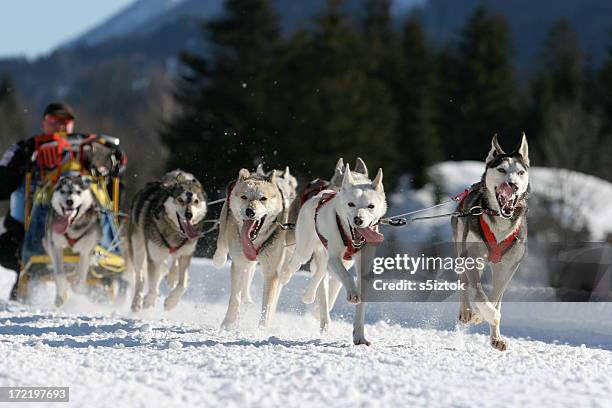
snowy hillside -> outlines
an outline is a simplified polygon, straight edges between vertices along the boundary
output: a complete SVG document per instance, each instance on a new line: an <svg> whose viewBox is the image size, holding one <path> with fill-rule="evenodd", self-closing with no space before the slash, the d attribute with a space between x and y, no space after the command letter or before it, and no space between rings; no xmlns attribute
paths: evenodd
<svg viewBox="0 0 612 408"><path fill-rule="evenodd" d="M256 406L270 407L439 406L578 406L605 407L612 397L612 304L508 304L505 308L503 330L510 338L510 351L502 353L490 349L484 326L472 333L454 328L457 304L372 304L368 310L366 333L373 342L371 347L354 347L350 342L352 308L339 301L330 333L319 334L317 322L299 300L306 284L306 277L298 274L281 293L280 312L269 331L256 328L259 304L247 305L237 333L218 330L226 307L229 270L215 270L209 260L196 260L192 268L192 281L184 303L171 313L164 313L159 305L154 311L133 314L126 309L117 312L73 296L60 312L51 306L53 288L48 284L33 307L0 301L0 385L46 385L69 386L72 406L216 406L233 407ZM8 288L10 274L0 270L0 287ZM257 276L253 292L257 303L261 296L261 279Z"/></svg>

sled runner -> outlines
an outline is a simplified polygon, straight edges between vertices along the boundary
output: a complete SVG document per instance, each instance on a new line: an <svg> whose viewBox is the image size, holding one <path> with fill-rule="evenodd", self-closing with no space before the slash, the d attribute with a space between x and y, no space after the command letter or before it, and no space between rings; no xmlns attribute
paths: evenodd
<svg viewBox="0 0 612 408"><path fill-rule="evenodd" d="M23 186L23 219L25 231L21 254L21 271L19 281L19 295L21 299L27 299L29 282L33 280L45 282L53 279L53 271L52 260L43 247L43 241L46 231L46 219L54 189L59 180L67 176L79 175L83 177L95 200L102 236L92 253L87 280L88 287L106 298L113 297L126 286L122 276L125 266L119 229L119 173L125 167L126 158L119 146L119 140L110 136L90 134L53 134L37 136L35 140L35 152ZM64 269L69 281L73 279L80 256L71 249L77 239L71 239L63 254Z"/></svg>

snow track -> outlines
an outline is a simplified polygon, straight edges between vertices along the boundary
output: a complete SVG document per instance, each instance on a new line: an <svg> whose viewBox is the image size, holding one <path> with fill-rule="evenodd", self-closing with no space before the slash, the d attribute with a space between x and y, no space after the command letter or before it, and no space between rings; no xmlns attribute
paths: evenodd
<svg viewBox="0 0 612 408"><path fill-rule="evenodd" d="M305 284L303 275L293 280L281 295L280 312L269 331L256 328L259 304L247 305L241 319L241 330L234 332L219 331L227 296L228 272L211 269L209 261L197 261L192 268L193 283L185 301L172 313L164 313L159 304L155 310L136 314L125 311L115 312L77 297L72 297L60 312L44 302L31 307L0 300L0 386L70 386L71 406L108 407L222 406L226 408L252 406L313 407L428 406L482 407L517 406L572 406L607 407L612 399L612 351L612 334L609 330L612 308L604 304L539 305L538 319L529 318L526 305L508 305L504 314L511 321L504 333L528 333L547 342L510 337L510 350L502 354L489 347L487 335L454 328L455 304L373 304L365 332L374 345L355 347L350 342L352 309L340 300L331 330L325 334L318 333L318 324L298 301ZM577 319L568 312L574 305L589 318ZM547 321L561 333L575 333L563 338L548 330ZM256 280L253 293L257 300L260 296L260 281ZM7 274L0 270L1 283L5 288ZM603 322L597 331L596 321ZM558 344L559 339L571 344Z"/></svg>

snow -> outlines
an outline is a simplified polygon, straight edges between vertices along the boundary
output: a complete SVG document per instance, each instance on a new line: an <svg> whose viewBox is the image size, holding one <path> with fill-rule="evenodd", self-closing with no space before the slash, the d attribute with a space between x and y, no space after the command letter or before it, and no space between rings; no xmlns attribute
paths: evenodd
<svg viewBox="0 0 612 408"><path fill-rule="evenodd" d="M510 350L502 354L490 348L484 327L471 330L455 328L456 303L381 303L369 305L366 333L373 342L372 347L354 346L350 342L352 307L339 300L329 333L319 334L317 322L300 301L307 277L298 273L281 294L280 311L270 329L257 328L261 281L259 274L254 282L253 293L256 303L245 307L239 331L230 332L218 330L227 305L229 269L215 270L209 260L196 259L192 265L190 287L183 302L172 313L163 312L160 303L154 310L133 314L125 308L118 311L73 296L60 311L51 306L53 286L44 287L33 305L22 305L0 299L0 386L69 386L72 405L93 407L120 406L186 406L261 407L429 406L577 406L608 407L612 394L612 304L600 303L566 304L505 304L503 332L509 336ZM0 287L6 289L14 277L0 270Z"/></svg>

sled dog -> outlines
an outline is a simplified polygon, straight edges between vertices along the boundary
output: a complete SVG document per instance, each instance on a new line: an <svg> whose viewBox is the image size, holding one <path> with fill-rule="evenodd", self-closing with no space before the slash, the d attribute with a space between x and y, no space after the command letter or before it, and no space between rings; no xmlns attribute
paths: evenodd
<svg viewBox="0 0 612 408"><path fill-rule="evenodd" d="M361 302L360 291L360 277L363 270L364 250L373 255L373 246L379 245L385 239L378 231L378 223L388 209L382 182L383 173L381 168L373 181L368 178L366 165L358 159L359 172L352 172L348 164L341 170L343 162L339 161L329 189L325 189L304 202L299 212L295 230L296 246L293 256L283 267L282 278L285 283L306 262L312 258L313 280L303 299L310 302L315 292L318 304L321 329L326 330L329 325L330 300L334 300L340 287L336 286L330 296L330 290L326 276L328 268L332 273L332 277L338 280L346 290L348 302L358 304L354 321L353 340L354 344L368 344L364 332L365 303ZM357 283L347 270L355 263L358 276Z"/></svg>
<svg viewBox="0 0 612 408"><path fill-rule="evenodd" d="M162 278L167 271L163 261L169 260L168 284L172 289L164 303L164 308L169 311L176 306L187 288L188 270L198 240L201 236L202 223L207 212L206 195L201 184L192 174L179 170L174 170L163 176L160 180L148 183L134 198L130 211L127 232L127 249L129 263L134 275L134 293L131 307L133 311L153 307L159 295L159 288ZM143 297L146 279L148 284L148 293Z"/></svg>
<svg viewBox="0 0 612 408"><path fill-rule="evenodd" d="M266 327L270 325L276 309L281 287L278 277L279 270L286 255L286 230L281 227L288 219L288 204L283 185L279 177L287 178L290 190L295 188L287 169L282 177L275 170L266 175L262 171L251 173L245 169L241 169L237 179L228 185L226 197L219 220L219 232L216 251L213 260L215 266L221 268L227 260L228 254L231 259L231 289L228 308L221 326L226 329L237 328L242 299L246 300L251 277L258 261L261 265L264 278L264 285L260 325Z"/></svg>
<svg viewBox="0 0 612 408"><path fill-rule="evenodd" d="M259 164L255 172L261 175L270 177L274 171L276 174L276 183L283 196L285 203L285 208L289 208L285 219L281 222L287 226L285 233L285 253L284 260L288 259L293 252L294 245L295 241L292 233L293 231L289 226L294 225L297 219L297 211L292 212L293 204L297 195L297 180L294 176L290 174L290 170L288 166L283 170L274 169L269 172L265 172L262 164ZM249 271L247 278L243 280L245 287L243 290L243 295L245 303L253 303L251 292L251 287L255 272L255 264Z"/></svg>
<svg viewBox="0 0 612 408"><path fill-rule="evenodd" d="M90 257L102 234L99 212L99 206L90 187L90 179L82 176L67 176L60 179L55 187L51 197L51 204L46 218L45 233L43 240L43 247L52 260L54 278L57 289L55 303L59 308L68 298L68 288L67 279L64 268L64 249L69 248L74 252L80 254L76 272L76 279L72 282L72 286L77 293L84 293L86 289L86 281L91 261Z"/></svg>
<svg viewBox="0 0 612 408"><path fill-rule="evenodd" d="M461 322L477 324L484 320L490 324L490 344L496 349L502 351L507 349L507 345L500 332L501 311L501 300L506 288L527 252L527 202L529 187L529 159L527 139L523 133L520 145L514 152L506 153L501 147L495 135L492 140L492 145L485 162L485 169L481 181L465 192L459 204L459 210L467 212L475 208L480 210L471 215L451 218L452 229L458 257L481 258L488 260L492 275L492 292L487 296L481 284L483 270L473 269L459 275L469 288L460 292L460 308L458 317ZM475 309L470 305L470 294L473 294Z"/></svg>

